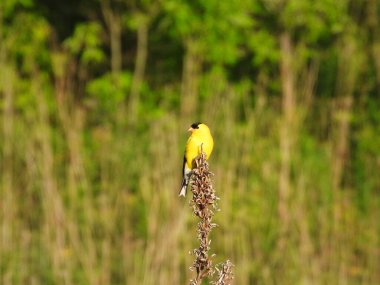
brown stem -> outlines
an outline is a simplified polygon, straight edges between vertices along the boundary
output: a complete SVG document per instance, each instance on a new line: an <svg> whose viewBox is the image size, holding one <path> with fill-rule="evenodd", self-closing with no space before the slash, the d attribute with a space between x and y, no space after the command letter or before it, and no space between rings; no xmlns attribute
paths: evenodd
<svg viewBox="0 0 380 285"><path fill-rule="evenodd" d="M121 36L121 16L112 9L108 0L102 0L101 3L101 8L107 27L109 31L110 40L111 54L111 69L113 74L117 74L121 71L122 63L122 59Z"/></svg>
<svg viewBox="0 0 380 285"><path fill-rule="evenodd" d="M181 114L183 115L183 119L187 121L189 120L189 117L193 115L197 107L197 102L199 82L200 63L200 59L193 42L189 39L186 44L186 49L184 57L183 68L182 80L181 87Z"/></svg>
<svg viewBox="0 0 380 285"><path fill-rule="evenodd" d="M288 229L290 216L288 203L290 192L290 163L292 144L292 135L293 121L295 109L295 100L293 76L292 63L292 50L291 39L289 33L285 32L280 36L281 60L281 79L283 95L282 102L283 121L280 127L280 139L281 161L281 165L279 181L279 190L278 213L281 221L280 238L278 243L280 250L284 249L286 236Z"/></svg>
<svg viewBox="0 0 380 285"><path fill-rule="evenodd" d="M193 208L193 212L200 220L198 224L198 239L200 240L200 244L198 248L194 249L195 259L192 267L195 268L197 273L195 280L191 280L191 285L200 284L207 275L212 275L214 271L212 267L212 261L209 255L210 246L209 237L212 228L216 226L212 221L214 213L212 209L216 209L216 205L217 197L211 183L211 178L212 174L209 170L205 154L203 153L195 159L195 166L192 177L191 185L191 189L193 196L191 203Z"/></svg>
<svg viewBox="0 0 380 285"><path fill-rule="evenodd" d="M140 94L141 86L144 79L144 76L147 58L148 48L148 24L145 20L138 26L137 33L137 51L135 67L131 89L129 107L130 112L129 113L130 123L133 124L137 121L137 113L138 105Z"/></svg>

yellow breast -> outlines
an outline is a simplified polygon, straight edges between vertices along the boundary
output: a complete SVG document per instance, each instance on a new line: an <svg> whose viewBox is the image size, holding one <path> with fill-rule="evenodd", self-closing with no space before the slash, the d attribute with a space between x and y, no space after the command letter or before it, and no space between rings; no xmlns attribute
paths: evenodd
<svg viewBox="0 0 380 285"><path fill-rule="evenodd" d="M210 133L198 133L194 132L189 138L186 145L185 155L186 157L186 163L188 168L192 169L193 167L192 163L195 158L201 153L201 149L205 152L207 160L210 156L213 149L213 145L214 145L213 139Z"/></svg>

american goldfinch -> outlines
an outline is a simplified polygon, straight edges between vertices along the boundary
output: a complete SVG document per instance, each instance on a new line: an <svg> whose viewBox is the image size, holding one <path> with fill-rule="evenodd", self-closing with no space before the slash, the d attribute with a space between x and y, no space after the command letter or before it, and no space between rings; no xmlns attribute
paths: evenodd
<svg viewBox="0 0 380 285"><path fill-rule="evenodd" d="M188 130L191 134L186 144L184 157L183 164L183 174L181 188L178 196L185 196L187 191L187 186L189 182L191 174L191 170L193 169L193 161L201 152L201 148L206 155L206 159L209 158L213 149L214 142L208 126L202 123L198 122L192 124Z"/></svg>

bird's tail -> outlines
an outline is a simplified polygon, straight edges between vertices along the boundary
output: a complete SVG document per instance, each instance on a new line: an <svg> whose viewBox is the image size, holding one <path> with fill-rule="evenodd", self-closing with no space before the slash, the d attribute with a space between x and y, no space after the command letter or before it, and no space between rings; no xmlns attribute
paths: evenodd
<svg viewBox="0 0 380 285"><path fill-rule="evenodd" d="M183 180L182 178L181 188L179 194L179 196L181 196L185 197L187 192L188 180L187 175L184 175Z"/></svg>
<svg viewBox="0 0 380 285"><path fill-rule="evenodd" d="M183 168L182 169L183 173L181 187L179 194L179 196L181 196L185 197L187 192L187 188L190 178L191 173L191 169L189 169L186 165L186 157L184 156L183 164Z"/></svg>
<svg viewBox="0 0 380 285"><path fill-rule="evenodd" d="M182 187L179 193L179 196L181 196L185 197L186 195L187 189L187 185L186 185L182 186Z"/></svg>

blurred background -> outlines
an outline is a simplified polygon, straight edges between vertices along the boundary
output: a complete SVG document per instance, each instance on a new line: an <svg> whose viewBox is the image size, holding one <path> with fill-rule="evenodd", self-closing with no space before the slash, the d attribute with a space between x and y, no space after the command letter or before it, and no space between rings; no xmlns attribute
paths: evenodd
<svg viewBox="0 0 380 285"><path fill-rule="evenodd" d="M221 211L216 213L215 220L219 225L212 233L212 252L216 253L215 264L229 258L234 264L235 284L380 284L380 3L376 0L254 0L250 1L148 0L143 1L103 0L2 0L0 4L0 148L1 152L0 225L0 284L75 284L79 285L124 284L185 284L196 273L189 271L193 258L188 252L197 246L196 221L186 200L177 198L180 183L183 152L189 125L197 121L206 122L211 128L216 144L210 163Z"/></svg>

